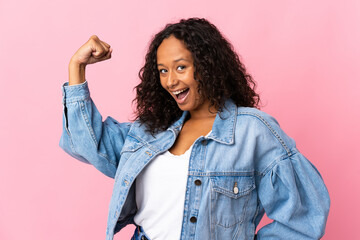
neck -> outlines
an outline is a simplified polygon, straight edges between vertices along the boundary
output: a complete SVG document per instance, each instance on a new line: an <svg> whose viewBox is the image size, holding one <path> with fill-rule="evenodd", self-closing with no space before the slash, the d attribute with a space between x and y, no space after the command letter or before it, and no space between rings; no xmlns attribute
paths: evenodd
<svg viewBox="0 0 360 240"><path fill-rule="evenodd" d="M202 109L200 109L189 111L190 115L190 119L193 120L202 120L211 118L215 118L217 114L217 109L213 106L210 108L211 112L209 110L209 103L207 104L203 104L201 108Z"/></svg>

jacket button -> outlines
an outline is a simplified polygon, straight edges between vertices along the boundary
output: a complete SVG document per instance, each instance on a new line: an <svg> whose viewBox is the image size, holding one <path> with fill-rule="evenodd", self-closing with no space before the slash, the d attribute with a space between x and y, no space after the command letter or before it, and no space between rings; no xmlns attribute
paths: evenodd
<svg viewBox="0 0 360 240"><path fill-rule="evenodd" d="M206 146L207 142L207 139L206 141L205 139L201 141L201 144L204 146Z"/></svg>
<svg viewBox="0 0 360 240"><path fill-rule="evenodd" d="M201 180L197 179L196 181L195 179L195 185L200 186L201 184Z"/></svg>
<svg viewBox="0 0 360 240"><path fill-rule="evenodd" d="M193 216L193 217L190 218L190 222L194 223L197 222L197 218Z"/></svg>

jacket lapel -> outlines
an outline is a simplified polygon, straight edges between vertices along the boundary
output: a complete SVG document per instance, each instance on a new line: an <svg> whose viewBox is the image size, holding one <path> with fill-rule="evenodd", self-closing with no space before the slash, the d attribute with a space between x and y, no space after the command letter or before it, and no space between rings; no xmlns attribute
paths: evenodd
<svg viewBox="0 0 360 240"><path fill-rule="evenodd" d="M158 133L153 136L145 131L145 124L140 124L140 121L135 121L130 129L129 134L137 139L145 145L152 145L148 147L160 151L166 150L164 148L171 147L172 144L169 146L169 141L173 143L181 130L187 115L190 112L184 111L181 117L177 120L165 131ZM224 144L234 144L234 138L235 128L237 113L237 107L233 100L229 99L226 100L222 111L217 113L216 117L213 124L212 131L208 137L208 138Z"/></svg>

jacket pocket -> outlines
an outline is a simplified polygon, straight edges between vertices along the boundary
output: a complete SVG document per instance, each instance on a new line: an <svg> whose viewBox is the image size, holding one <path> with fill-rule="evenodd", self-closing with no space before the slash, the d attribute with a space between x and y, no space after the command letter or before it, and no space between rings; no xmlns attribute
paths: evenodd
<svg viewBox="0 0 360 240"><path fill-rule="evenodd" d="M247 204L251 196L252 191L255 189L255 185L254 176L249 176L245 174L240 176L239 175L233 176L211 176L211 223L226 228L230 228L237 224L241 224L247 211Z"/></svg>

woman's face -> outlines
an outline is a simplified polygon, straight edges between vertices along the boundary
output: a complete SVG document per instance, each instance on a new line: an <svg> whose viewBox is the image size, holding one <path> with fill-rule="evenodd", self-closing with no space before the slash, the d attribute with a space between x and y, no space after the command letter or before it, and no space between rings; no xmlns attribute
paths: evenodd
<svg viewBox="0 0 360 240"><path fill-rule="evenodd" d="M204 108L204 100L198 92L198 82L194 78L194 64L191 52L186 47L183 42L171 35L160 44L157 51L157 61L161 84L164 89L167 90L177 103L180 109L184 111L196 111Z"/></svg>

